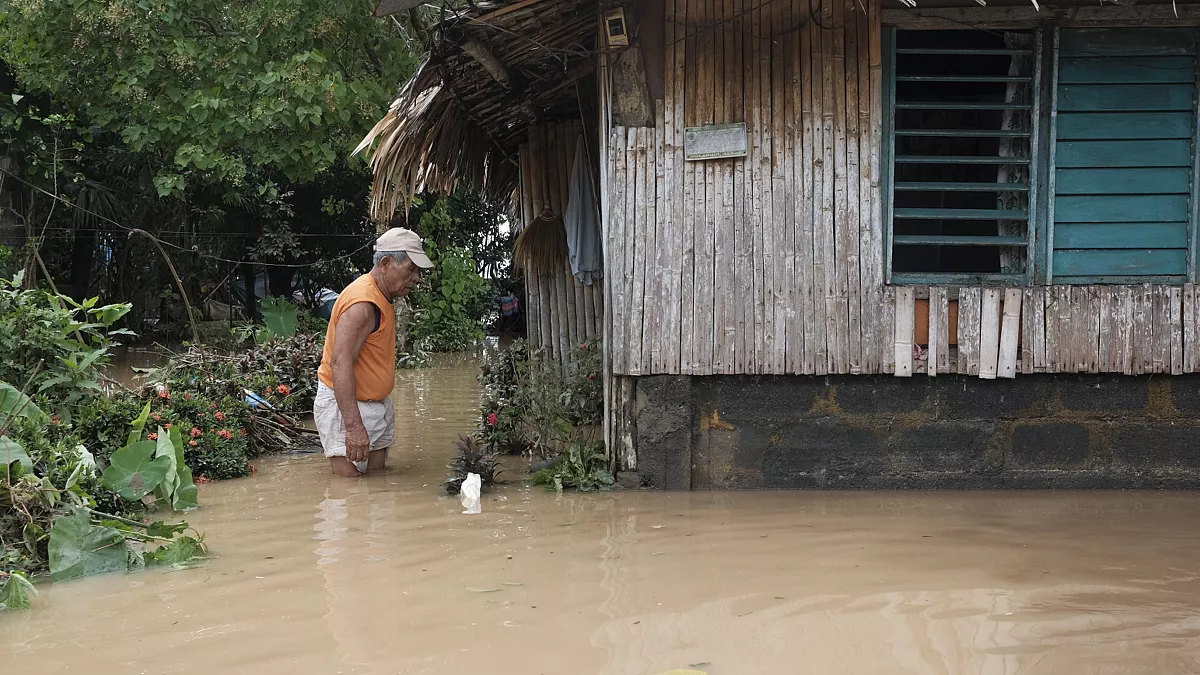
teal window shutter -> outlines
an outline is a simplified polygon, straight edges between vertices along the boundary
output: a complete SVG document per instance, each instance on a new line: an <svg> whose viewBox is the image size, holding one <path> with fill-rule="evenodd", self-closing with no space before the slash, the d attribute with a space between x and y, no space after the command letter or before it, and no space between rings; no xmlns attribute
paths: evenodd
<svg viewBox="0 0 1200 675"><path fill-rule="evenodd" d="M1053 283L1072 284L1157 282L1182 284L1189 279L1189 247L1192 241L1194 139L1196 127L1196 29L1112 29L1062 29L1057 32L1057 54L1053 105L1057 115L1052 130L1051 212L1049 273Z"/></svg>

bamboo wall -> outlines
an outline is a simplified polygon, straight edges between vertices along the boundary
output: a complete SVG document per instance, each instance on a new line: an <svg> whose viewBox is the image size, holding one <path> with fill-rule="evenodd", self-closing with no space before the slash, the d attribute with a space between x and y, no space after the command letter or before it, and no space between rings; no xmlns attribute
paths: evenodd
<svg viewBox="0 0 1200 675"><path fill-rule="evenodd" d="M1200 311L1194 286L1066 286L1011 288L885 286L880 150L883 144L880 0L814 0L818 18L809 21L809 0L665 0L665 92L654 128L612 128L607 139L606 281L610 284L613 374L627 376L655 374L962 374L990 378L1042 372L1200 373ZM750 152L745 158L695 162L683 161L684 127L746 122ZM929 350L913 348L919 334Z"/></svg>
<svg viewBox="0 0 1200 675"><path fill-rule="evenodd" d="M613 284L614 370L617 374L826 373L877 373L894 345L882 306L883 278L879 156L882 102L879 0L816 4L820 21L809 21L809 0L666 0L665 94L656 128L613 128L610 139L609 278ZM749 154L740 159L685 163L682 155L684 127L744 121L748 126Z"/></svg>
<svg viewBox="0 0 1200 675"><path fill-rule="evenodd" d="M603 315L603 289L600 283L588 285L576 280L570 270L569 261L565 260L557 270L538 270L527 265L524 269L527 295L525 307L528 339L534 346L545 348L550 355L560 360L567 351L585 342L602 337ZM583 130L581 122L574 122L538 125L530 128L528 142L520 148L521 181L520 198L520 214L525 225L531 222L548 207L560 217L564 213L568 199L570 177L575 158L576 142Z"/></svg>

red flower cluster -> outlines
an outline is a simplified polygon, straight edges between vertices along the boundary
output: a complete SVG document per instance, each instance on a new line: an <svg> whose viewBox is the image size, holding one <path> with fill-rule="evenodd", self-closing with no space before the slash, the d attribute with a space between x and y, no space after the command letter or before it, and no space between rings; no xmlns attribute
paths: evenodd
<svg viewBox="0 0 1200 675"><path fill-rule="evenodd" d="M496 413L492 413L488 415L487 420L488 424L495 427L498 423L498 417Z"/></svg>
<svg viewBox="0 0 1200 675"><path fill-rule="evenodd" d="M159 390L158 394L160 398L170 400L170 393L168 389L164 389L160 391Z"/></svg>
<svg viewBox="0 0 1200 675"><path fill-rule="evenodd" d="M224 412L218 411L215 415L216 419L219 421L223 421L226 419L226 415Z"/></svg>
<svg viewBox="0 0 1200 675"><path fill-rule="evenodd" d="M265 391L266 395L269 396L273 395L275 392L274 388L271 387L267 387Z"/></svg>
<svg viewBox="0 0 1200 675"><path fill-rule="evenodd" d="M192 438L196 438L202 435L203 432L197 427L193 427L191 431L190 430L190 435Z"/></svg>
<svg viewBox="0 0 1200 675"><path fill-rule="evenodd" d="M201 476L196 477L194 481L197 484L206 484L212 482L209 478L203 475L199 475Z"/></svg>
<svg viewBox="0 0 1200 675"><path fill-rule="evenodd" d="M286 397L290 395L291 391L290 385L282 384L276 387L276 392L282 396Z"/></svg>
<svg viewBox="0 0 1200 675"><path fill-rule="evenodd" d="M148 434L148 439L154 441L158 440L158 434L154 432Z"/></svg>
<svg viewBox="0 0 1200 675"><path fill-rule="evenodd" d="M197 446L197 442L198 441L192 440L188 442L189 446L193 447Z"/></svg>
<svg viewBox="0 0 1200 675"><path fill-rule="evenodd" d="M218 436L224 440L230 440L233 438L233 434L229 431L225 429L223 429L218 432Z"/></svg>

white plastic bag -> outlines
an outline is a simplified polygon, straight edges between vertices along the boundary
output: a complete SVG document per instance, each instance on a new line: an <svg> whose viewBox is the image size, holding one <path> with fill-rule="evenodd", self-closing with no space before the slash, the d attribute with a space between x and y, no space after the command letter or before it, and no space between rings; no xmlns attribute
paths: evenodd
<svg viewBox="0 0 1200 675"><path fill-rule="evenodd" d="M461 503L464 508L463 514L477 514L481 513L481 501L480 497L481 489L481 480L479 475L475 473L469 473L467 477L463 482L461 486Z"/></svg>

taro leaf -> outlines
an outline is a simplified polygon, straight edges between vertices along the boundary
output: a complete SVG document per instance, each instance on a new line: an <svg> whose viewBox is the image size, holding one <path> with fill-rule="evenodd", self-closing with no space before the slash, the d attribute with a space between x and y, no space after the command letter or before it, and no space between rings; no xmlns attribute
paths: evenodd
<svg viewBox="0 0 1200 675"><path fill-rule="evenodd" d="M155 441L137 441L118 450L110 457L109 464L101 479L101 485L116 492L126 501L136 501L150 493L162 482L170 467L170 459L166 457L154 457L156 446Z"/></svg>
<svg viewBox="0 0 1200 675"><path fill-rule="evenodd" d="M198 489L194 481L192 472L186 463L183 439L178 427L170 429L170 438L175 450L175 461L177 477L171 500L171 505L174 510L181 511L198 507Z"/></svg>
<svg viewBox="0 0 1200 675"><path fill-rule="evenodd" d="M19 462L24 468L32 468L32 461L21 445L6 436L0 436L0 467L6 467L14 462Z"/></svg>
<svg viewBox="0 0 1200 675"><path fill-rule="evenodd" d="M145 425L149 418L151 409L151 402L148 401L140 414L136 419L132 421L132 429L127 441L127 445L131 445L139 441Z"/></svg>
<svg viewBox="0 0 1200 675"><path fill-rule="evenodd" d="M174 462L176 477L170 499L171 507L178 512L198 507L198 488L194 482L193 475L185 460L183 439L179 430L177 426L170 430L169 437L174 450Z"/></svg>
<svg viewBox="0 0 1200 675"><path fill-rule="evenodd" d="M49 417L29 399L30 398L11 385L0 381L0 414L7 416L14 416L23 417L35 422L45 422Z"/></svg>
<svg viewBox="0 0 1200 675"><path fill-rule="evenodd" d="M23 529L23 537L24 545L31 555L37 555L37 546L42 539L46 537L46 533L44 529L36 523L30 522Z"/></svg>
<svg viewBox="0 0 1200 675"><path fill-rule="evenodd" d="M180 534L188 528L188 523L185 522L169 525L161 521L156 521L148 526L146 532L149 535L154 537L173 538L176 534Z"/></svg>
<svg viewBox="0 0 1200 675"><path fill-rule="evenodd" d="M147 556L147 562L151 564L174 565L185 565L204 555L206 551L202 542L192 537L182 536L167 545L160 548Z"/></svg>
<svg viewBox="0 0 1200 675"><path fill-rule="evenodd" d="M177 472L176 448L171 433L159 425L154 456L155 460L166 458L168 467L165 475L154 491L156 498L169 504L175 490L178 477ZM171 431L178 435L174 428Z"/></svg>
<svg viewBox="0 0 1200 675"><path fill-rule="evenodd" d="M290 338L295 336L298 328L297 310L295 305L282 297L265 299L261 305L261 313L266 327L275 337Z"/></svg>
<svg viewBox="0 0 1200 675"><path fill-rule="evenodd" d="M11 574L6 577L4 583L0 584L0 610L7 609L18 610L29 609L31 605L31 599L38 597L38 592L32 583L20 574Z"/></svg>
<svg viewBox="0 0 1200 675"><path fill-rule="evenodd" d="M85 510L75 507L69 515L61 516L55 520L50 532L49 549L49 563L53 581L61 581L93 575L127 570L128 566L125 538L116 528L92 525Z"/></svg>

